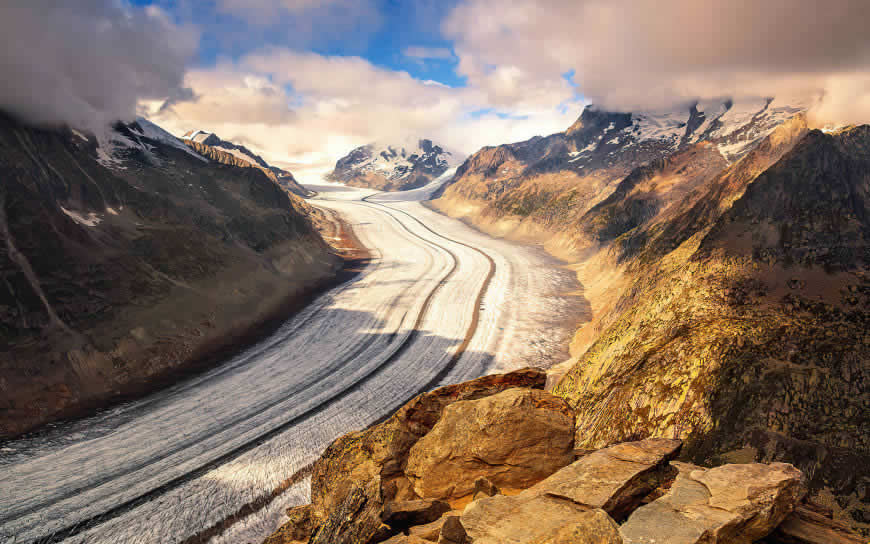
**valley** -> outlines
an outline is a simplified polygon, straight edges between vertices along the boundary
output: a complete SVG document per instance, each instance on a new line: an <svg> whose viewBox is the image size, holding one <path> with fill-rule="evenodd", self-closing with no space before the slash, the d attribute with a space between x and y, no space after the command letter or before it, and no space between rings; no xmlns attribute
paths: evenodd
<svg viewBox="0 0 870 544"><path fill-rule="evenodd" d="M308 202L343 217L372 257L355 278L322 294L269 337L209 371L140 400L115 407L90 418L60 425L5 444L0 452L0 538L14 542L178 542L200 534L289 479L296 482L256 512L234 524L212 542L240 542L249 531L253 540L276 529L286 507L307 501L306 468L336 436L378 421L416 394L441 385L532 365L548 366L566 359L565 347L575 326L590 317L580 296L572 273L540 250L489 237L424 207L419 201L447 181L451 171L428 186L406 193L384 194L337 185L307 186L319 195Z"/></svg>

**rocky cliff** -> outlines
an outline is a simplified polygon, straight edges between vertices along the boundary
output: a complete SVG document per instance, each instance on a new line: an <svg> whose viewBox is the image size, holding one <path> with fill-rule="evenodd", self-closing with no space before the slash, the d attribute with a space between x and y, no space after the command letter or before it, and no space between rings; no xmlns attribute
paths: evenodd
<svg viewBox="0 0 870 544"><path fill-rule="evenodd" d="M458 164L460 157L427 139L422 139L399 144L370 144L356 148L344 157L338 160L332 173L328 174L327 179L353 186L371 188L386 191L407 190L421 187L441 175L451 167Z"/></svg>
<svg viewBox="0 0 870 544"><path fill-rule="evenodd" d="M338 438L313 466L311 504L290 508L287 521L263 544L373 544L383 542L393 544L608 544L747 544L751 542L821 544L859 544L862 540L817 503L805 502L806 480L801 471L786 463L726 463L710 468L677 461L682 445L681 440L658 438L618 443L591 450L576 447L573 412L565 401L543 390L545 372L528 369L504 375L496 375L438 389L414 399L381 424Z"/></svg>
<svg viewBox="0 0 870 544"><path fill-rule="evenodd" d="M734 104L712 122L698 118L696 106L667 137L624 139L652 116L588 111L565 133L480 151L468 159L434 206L498 235L543 241L551 252L574 263L594 317L577 331L571 346L572 359L550 373L555 392L576 410L576 446L596 449L615 442L652 436L684 439L683 458L702 465L730 460L792 462L808 475L810 495L831 505L857 527L870 530L866 489L870 478L870 420L866 417L870 366L867 307L870 203L869 126L851 127L828 133L811 129L797 107L776 107L775 100L758 112L727 119Z"/></svg>
<svg viewBox="0 0 870 544"><path fill-rule="evenodd" d="M291 172L269 164L261 157L245 147L222 139L212 133L199 130L187 132L181 140L201 155L221 164L227 164L239 167L251 167L258 168L284 188L299 196L310 196L312 193L297 183Z"/></svg>
<svg viewBox="0 0 870 544"><path fill-rule="evenodd" d="M147 389L157 382L206 360L208 354L225 348L269 319L288 313L297 295L332 277L340 262L313 227L318 217L304 201L282 189L259 169L229 166L204 158L167 133L145 121L115 126L111 131L95 136L68 129L32 129L5 115L0 117L0 164L5 176L0 188L0 357L0 436L14 435L61 416L78 414L115 398Z"/></svg>

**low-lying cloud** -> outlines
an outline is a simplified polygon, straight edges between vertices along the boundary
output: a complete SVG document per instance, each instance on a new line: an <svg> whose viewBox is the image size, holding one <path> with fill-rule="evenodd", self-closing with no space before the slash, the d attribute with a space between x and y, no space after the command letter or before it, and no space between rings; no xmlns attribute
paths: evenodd
<svg viewBox="0 0 870 544"><path fill-rule="evenodd" d="M28 121L43 124L64 124L96 130L105 124L119 119L128 120L135 116L138 102L145 99L174 102L192 98L192 91L183 87L185 67L196 48L198 38L194 30L177 28L158 8L137 9L126 7L114 0L83 0L72 2L52 0L29 0L25 2L0 2L0 73L4 76L0 89L0 109L21 117Z"/></svg>

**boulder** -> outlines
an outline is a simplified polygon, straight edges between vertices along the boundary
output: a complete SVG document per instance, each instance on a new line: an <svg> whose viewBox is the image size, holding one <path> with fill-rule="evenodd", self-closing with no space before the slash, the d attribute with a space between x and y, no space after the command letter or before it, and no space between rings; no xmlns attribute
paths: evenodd
<svg viewBox="0 0 870 544"><path fill-rule="evenodd" d="M404 476L408 453L412 446L435 426L446 406L458 401L479 399L513 388L543 388L546 378L545 371L529 368L501 375L490 375L466 382L441 388L416 396L385 421L362 431L349 433L335 440L324 452L313 467L311 490L313 520L322 524L344 499L354 484L367 481L376 476L380 477L385 490L385 501L420 498L415 496Z"/></svg>
<svg viewBox="0 0 870 544"><path fill-rule="evenodd" d="M482 399L454 402L445 408L440 419L431 430L410 449L405 473L417 494L422 497L450 499L468 496L473 492L477 478L485 477L497 486L523 489L539 481L573 461L573 442L574 414L565 401L544 391L514 388Z"/></svg>
<svg viewBox="0 0 870 544"><path fill-rule="evenodd" d="M675 472L668 462L677 456L682 446L682 441L667 439L649 439L641 441L621 443L589 453L523 493L534 494L545 494L562 497L580 504L602 509L615 519L621 520L641 502L649 493L674 476Z"/></svg>
<svg viewBox="0 0 870 544"><path fill-rule="evenodd" d="M807 505L799 505L776 529L771 536L770 541L779 544L866 544L867 540L852 531L849 526L826 515Z"/></svg>
<svg viewBox="0 0 870 544"><path fill-rule="evenodd" d="M382 513L381 520L396 531L404 531L411 526L427 524L435 521L451 509L449 504L443 501L435 500L413 500L409 501L395 501L387 504Z"/></svg>
<svg viewBox="0 0 870 544"><path fill-rule="evenodd" d="M620 528L625 544L649 544L665 542L673 544L748 544L766 536L785 519L805 493L801 472L788 464L733 464L707 469L684 463L674 463L678 474L670 489L661 497L635 511Z"/></svg>
<svg viewBox="0 0 870 544"><path fill-rule="evenodd" d="M480 498L497 495L501 493L498 487L485 477L481 477L475 480L472 496L475 501Z"/></svg>
<svg viewBox="0 0 870 544"><path fill-rule="evenodd" d="M438 544L471 544L468 536L462 524L459 516L454 515L450 516L446 516L437 540Z"/></svg>
<svg viewBox="0 0 870 544"><path fill-rule="evenodd" d="M480 399L514 388L542 388L546 379L544 371L533 369L524 369L502 375L491 375L459 384L444 387L416 396L385 421L362 431L349 433L335 440L313 465L311 487L311 521L318 529L312 537L311 544L328 544L378 542L395 533L381 518L385 505L390 502L419 499L404 474L409 449L436 425L445 407L455 402Z"/></svg>
<svg viewBox="0 0 870 544"><path fill-rule="evenodd" d="M379 542L385 540L394 533L390 527L381 522L382 505L379 492L380 481L377 477L363 484L354 484L346 495L344 499L317 529L310 540L310 544L362 544L370 542Z"/></svg>

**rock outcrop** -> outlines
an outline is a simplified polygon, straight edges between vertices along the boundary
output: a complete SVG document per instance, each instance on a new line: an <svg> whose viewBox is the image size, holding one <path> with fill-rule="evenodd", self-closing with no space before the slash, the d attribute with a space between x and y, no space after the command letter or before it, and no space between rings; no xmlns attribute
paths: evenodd
<svg viewBox="0 0 870 544"><path fill-rule="evenodd" d="M482 399L516 387L542 389L546 379L545 373L539 370L527 369L503 375L487 376L461 384L445 387L420 395L406 404L387 420L366 430L347 434L333 442L314 465L311 486L313 524L321 527L312 541L325 543L362 542L383 530L382 513L387 502L419 499L405 473L409 453L413 446L437 424L446 406L459 401ZM442 499L446 497L432 496L426 499Z"/></svg>
<svg viewBox="0 0 870 544"><path fill-rule="evenodd" d="M84 414L115 399L141 393L165 383L182 371L188 372L216 351L228 348L272 319L287 317L300 293L331 279L341 262L316 231L317 213L301 199L282 190L259 169L230 167L206 160L160 128L144 121L116 125L107 135L89 136L67 129L37 129L0 114L0 164L4 177L0 187L0 354L0 438L18 434L59 417Z"/></svg>
<svg viewBox="0 0 870 544"><path fill-rule="evenodd" d="M802 473L788 464L730 464L708 469L673 461L683 445L679 439L650 439L616 444L584 454L566 466L550 464L550 475L534 484L526 463L501 463L494 476L481 477L478 463L467 463L470 451L481 459L502 459L514 445L550 433L530 429L530 425L544 428L561 421L565 405L539 389L544 377L540 372L528 370L501 376L490 376L418 396L383 423L338 439L317 463L311 505L291 510L289 522L267 540L268 544L288 544L292 538L312 544L419 544L424 543L457 544L659 544L663 543L746 544L768 537L783 520L794 520L793 512L806 491ZM425 456L425 473L411 474L412 460L420 448L438 454ZM422 498L416 498L419 482L471 481L460 493L457 487L442 485L421 486ZM471 502L452 510L445 500L465 493ZM495 476L512 483L503 495L489 478ZM812 530L792 524L782 529L807 535ZM553 444L558 453L570 449L570 443L560 439ZM553 434L565 433L571 425L558 424Z"/></svg>

